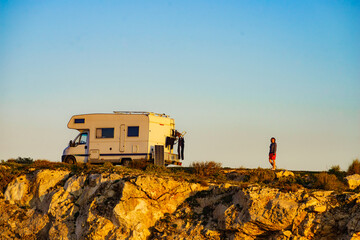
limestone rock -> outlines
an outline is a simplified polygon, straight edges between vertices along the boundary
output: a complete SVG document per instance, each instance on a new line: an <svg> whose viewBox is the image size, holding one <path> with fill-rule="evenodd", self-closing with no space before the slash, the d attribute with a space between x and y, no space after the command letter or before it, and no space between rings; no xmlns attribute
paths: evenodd
<svg viewBox="0 0 360 240"><path fill-rule="evenodd" d="M31 197L29 191L29 187L30 183L26 175L22 175L18 177L7 186L6 190L4 195L6 200L10 201L10 203L19 203L24 204L26 201L26 196L27 198Z"/></svg>
<svg viewBox="0 0 360 240"><path fill-rule="evenodd" d="M69 175L69 171L65 171L47 170L42 170L37 173L35 179L35 196L41 201L43 200L48 191L61 181L65 179Z"/></svg>
<svg viewBox="0 0 360 240"><path fill-rule="evenodd" d="M320 213L325 212L327 208L327 207L323 205L321 206L317 206L313 208L313 211Z"/></svg>
<svg viewBox="0 0 360 240"><path fill-rule="evenodd" d="M330 191L315 191L304 189L294 192L283 192L278 189L255 185L244 187L228 184L213 184L207 187L185 181L179 181L169 177L160 177L152 175L140 174L125 177L117 174L94 174L69 176L69 172L61 171L41 170L20 176L8 185L4 195L5 199L0 199L0 239L141 239L197 239L201 240L210 239L216 240L225 239L281 239L285 240L326 239L357 239L360 234L360 193L338 193Z"/></svg>
<svg viewBox="0 0 360 240"><path fill-rule="evenodd" d="M64 186L65 191L66 191L76 196L80 196L84 187L86 179L86 176L79 176L73 175L75 176L70 177L66 182Z"/></svg>
<svg viewBox="0 0 360 240"><path fill-rule="evenodd" d="M283 170L279 171L275 173L277 178L279 179L283 177L289 177L289 176L293 177L295 176L293 172L286 170Z"/></svg>
<svg viewBox="0 0 360 240"><path fill-rule="evenodd" d="M43 215L34 209L25 209L21 208L14 204L9 204L4 200L0 200L0 239L37 239L42 238L43 234L45 234L41 231L45 228L49 221L48 215Z"/></svg>
<svg viewBox="0 0 360 240"><path fill-rule="evenodd" d="M345 178L347 181L347 183L350 189L356 189L359 185L360 187L360 175L358 174L354 174L346 177Z"/></svg>
<svg viewBox="0 0 360 240"><path fill-rule="evenodd" d="M154 225L156 221L160 219L166 213L171 213L175 211L178 205L184 201L192 191L202 188L198 185L188 184L183 182L179 182L168 179L156 178L147 176L145 177L139 177L129 183L127 182L123 187L121 200L114 208L113 212L115 217L120 224L126 224L130 229L134 229L130 235L136 239L146 239L146 237L150 235L148 228Z"/></svg>
<svg viewBox="0 0 360 240"><path fill-rule="evenodd" d="M18 177L7 186L5 193L5 199L8 200L12 203L18 203L22 205L29 205L33 207L37 204L41 204L45 197L50 191L53 187L61 181L67 178L69 172L67 171L43 170L39 170L33 174L22 175Z"/></svg>

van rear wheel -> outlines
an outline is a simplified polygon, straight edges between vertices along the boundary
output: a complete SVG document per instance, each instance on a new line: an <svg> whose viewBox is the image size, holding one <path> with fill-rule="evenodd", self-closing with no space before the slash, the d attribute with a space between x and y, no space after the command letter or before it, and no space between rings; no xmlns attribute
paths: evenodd
<svg viewBox="0 0 360 240"><path fill-rule="evenodd" d="M129 159L123 159L122 161L122 165L127 167L130 166L131 160Z"/></svg>
<svg viewBox="0 0 360 240"><path fill-rule="evenodd" d="M74 156L68 156L65 161L66 163L71 164L75 164L76 162L76 160Z"/></svg>

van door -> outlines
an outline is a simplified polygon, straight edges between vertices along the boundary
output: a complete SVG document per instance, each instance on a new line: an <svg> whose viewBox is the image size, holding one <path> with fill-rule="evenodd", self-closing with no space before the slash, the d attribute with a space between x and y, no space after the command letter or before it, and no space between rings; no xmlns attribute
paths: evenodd
<svg viewBox="0 0 360 240"><path fill-rule="evenodd" d="M76 137L74 141L74 145L68 150L70 150L68 154L71 155L73 155L76 159L77 162L85 163L88 159L89 147L88 148L89 142L89 136L88 138L89 133L88 132L84 132L82 133L81 133Z"/></svg>
<svg viewBox="0 0 360 240"><path fill-rule="evenodd" d="M126 131L125 124L122 124L120 127L120 152L124 152L125 150L125 141Z"/></svg>

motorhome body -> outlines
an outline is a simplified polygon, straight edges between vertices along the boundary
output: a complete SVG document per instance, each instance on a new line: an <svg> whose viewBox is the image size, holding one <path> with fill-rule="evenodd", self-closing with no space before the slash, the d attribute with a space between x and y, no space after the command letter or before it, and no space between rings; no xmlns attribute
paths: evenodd
<svg viewBox="0 0 360 240"><path fill-rule="evenodd" d="M71 118L68 124L68 128L77 130L80 132L74 141L70 141L69 146L63 151L62 161L72 163L79 162L100 163L107 162L120 163L126 165L132 161L141 159L149 161L154 161L161 165L165 165L172 164L181 165L177 154L173 154L173 146L176 138L175 133L175 120L166 115L149 112L134 112L114 111L114 113L106 114L88 114L76 115Z"/></svg>

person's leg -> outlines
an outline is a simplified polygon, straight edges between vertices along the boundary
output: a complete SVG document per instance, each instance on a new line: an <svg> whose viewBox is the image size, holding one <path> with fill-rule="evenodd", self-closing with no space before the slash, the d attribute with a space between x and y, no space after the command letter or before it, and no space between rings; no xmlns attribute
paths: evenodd
<svg viewBox="0 0 360 240"><path fill-rule="evenodd" d="M276 168L276 162L275 164L276 160L274 158L273 160L273 170L277 169Z"/></svg>
<svg viewBox="0 0 360 240"><path fill-rule="evenodd" d="M177 151L179 159L180 161L181 157L181 148L180 143L178 143L178 147Z"/></svg>
<svg viewBox="0 0 360 240"><path fill-rule="evenodd" d="M269 163L273 166L271 167L275 166L273 164L273 160L270 158L269 157Z"/></svg>
<svg viewBox="0 0 360 240"><path fill-rule="evenodd" d="M182 144L181 151L181 160L184 160L184 147Z"/></svg>

